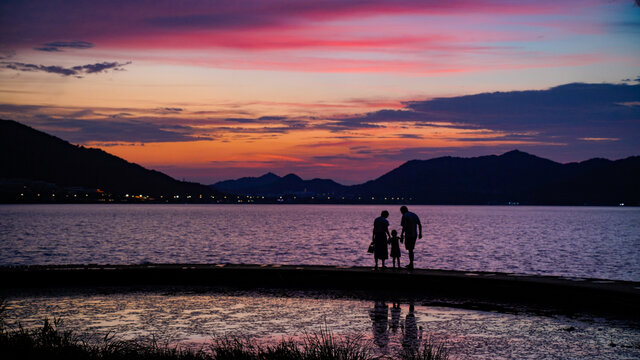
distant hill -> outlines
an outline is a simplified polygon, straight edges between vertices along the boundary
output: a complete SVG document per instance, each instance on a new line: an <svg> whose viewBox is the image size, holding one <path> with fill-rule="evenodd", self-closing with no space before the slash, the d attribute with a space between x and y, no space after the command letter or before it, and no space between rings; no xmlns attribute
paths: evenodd
<svg viewBox="0 0 640 360"><path fill-rule="evenodd" d="M333 194L345 192L347 187L332 180L322 179L303 180L298 176L294 174L289 174L283 177L278 176L272 173L268 173L259 177L245 177L235 180L228 180L209 185L214 189L221 191L241 195L252 195L277 196L287 194L294 194L302 197L326 194Z"/></svg>
<svg viewBox="0 0 640 360"><path fill-rule="evenodd" d="M640 157L636 156L621 160L593 159L578 163L561 164L520 151L514 150L498 156L494 155L469 158L444 157L427 160L411 160L375 180L350 187L348 191L352 196L405 197L419 203L432 204L499 204L511 202L525 204L592 204L597 205L626 203L640 205Z"/></svg>
<svg viewBox="0 0 640 360"><path fill-rule="evenodd" d="M396 202L430 204L506 204L511 203L528 204L571 205L617 205L621 203L640 206L640 156L614 161L603 159L593 159L577 163L562 164L517 150L501 154L469 158L443 157L426 160L412 160L378 178L359 185L345 186L330 180L304 180L293 174L282 177L269 173L257 178L244 178L219 182L211 186L218 190L239 195L261 195L265 196L288 195L304 196L325 195L344 197L345 202Z"/></svg>
<svg viewBox="0 0 640 360"><path fill-rule="evenodd" d="M207 196L219 193L202 184L178 181L160 172L146 169L139 165L129 162L98 149L77 146L60 139L11 120L0 120L0 183L9 184L21 181L46 183L48 187L78 187L86 189L97 189L118 195L126 194L165 195L180 195Z"/></svg>

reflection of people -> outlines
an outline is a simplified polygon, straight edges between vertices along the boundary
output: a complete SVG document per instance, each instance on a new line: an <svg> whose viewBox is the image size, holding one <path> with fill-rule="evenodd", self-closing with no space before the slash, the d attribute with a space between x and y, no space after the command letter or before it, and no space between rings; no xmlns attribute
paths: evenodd
<svg viewBox="0 0 640 360"><path fill-rule="evenodd" d="M410 302L409 311L406 316L405 321L404 332L403 336L402 345L407 350L411 349L415 350L419 345L418 333L418 329L414 309L414 304Z"/></svg>
<svg viewBox="0 0 640 360"><path fill-rule="evenodd" d="M396 266L396 262L397 262L397 266L400 267L400 256L401 256L399 243L401 239L397 236L397 232L396 230L392 230L390 239L389 240L390 245L391 243L391 248L390 255L392 259L393 263L393 268L397 267Z"/></svg>
<svg viewBox="0 0 640 360"><path fill-rule="evenodd" d="M388 257L387 240L389 236L390 238L388 227L390 223L386 220L389 215L387 210L381 211L381 216L374 220L373 236L374 250L375 268L378 269L378 260L380 259L382 262L382 267L385 268L385 261Z"/></svg>
<svg viewBox="0 0 640 360"><path fill-rule="evenodd" d="M383 301L376 301L373 309L370 310L370 317L372 321L373 329L372 327L374 342L378 347L382 348L386 347L389 342L389 336L387 331L388 325L388 308L387 304Z"/></svg>
<svg viewBox="0 0 640 360"><path fill-rule="evenodd" d="M401 315L401 311L400 304L395 302L394 302L390 311L390 322L389 326L390 330L394 333L396 333L399 326L400 319Z"/></svg>
<svg viewBox="0 0 640 360"><path fill-rule="evenodd" d="M401 239L402 239L404 235L405 248L407 249L409 257L409 265L407 265L407 269L413 269L414 265L414 249L417 238L422 238L422 226L419 218L414 212L409 212L406 206L402 206L400 210L402 214L401 225L402 226Z"/></svg>

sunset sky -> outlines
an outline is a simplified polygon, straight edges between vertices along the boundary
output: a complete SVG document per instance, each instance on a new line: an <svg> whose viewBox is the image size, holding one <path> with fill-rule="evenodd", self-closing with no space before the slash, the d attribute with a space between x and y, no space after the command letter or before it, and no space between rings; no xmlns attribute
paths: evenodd
<svg viewBox="0 0 640 360"><path fill-rule="evenodd" d="M408 160L450 155L467 156L498 154L515 148L562 162L601 157L616 159L640 154L640 7L632 0L431 0L228 1L122 0L108 1L3 0L0 4L0 118L12 119L75 143L100 149L178 178L209 184L223 179L261 175L269 171L282 175L293 172L304 178L323 177L349 184L372 180Z"/></svg>

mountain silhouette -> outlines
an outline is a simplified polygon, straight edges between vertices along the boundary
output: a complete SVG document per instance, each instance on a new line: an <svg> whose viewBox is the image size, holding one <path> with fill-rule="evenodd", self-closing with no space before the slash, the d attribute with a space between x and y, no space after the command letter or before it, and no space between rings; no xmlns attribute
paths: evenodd
<svg viewBox="0 0 640 360"><path fill-rule="evenodd" d="M235 180L228 180L209 185L214 189L225 192L241 195L261 195L266 196L295 195L303 197L311 197L317 195L343 193L348 188L330 179L320 179L304 180L294 174L289 174L283 177L278 176L272 173L268 173L259 177L245 177Z"/></svg>
<svg viewBox="0 0 640 360"><path fill-rule="evenodd" d="M562 164L517 150L513 150L498 156L493 155L470 158L444 157L427 160L411 160L375 180L349 187L349 192L352 196L405 197L419 203L432 204L493 204L510 203L533 204L592 204L597 205L627 203L632 205L640 202L640 157L636 156L621 160L593 159L578 163Z"/></svg>
<svg viewBox="0 0 640 360"><path fill-rule="evenodd" d="M212 196L220 193L204 185L176 180L160 172L146 169L139 165L124 160L101 150L74 145L58 138L11 120L0 120L0 177L5 184L15 184L17 180L32 181L48 183L51 188L78 187L102 191L116 195L141 194L152 196L172 195Z"/></svg>
<svg viewBox="0 0 640 360"><path fill-rule="evenodd" d="M259 177L245 177L234 180L221 181L209 186L221 191L237 194L244 194L245 190L248 194L255 189L259 189L279 181L282 178L270 172Z"/></svg>
<svg viewBox="0 0 640 360"><path fill-rule="evenodd" d="M257 178L244 178L219 182L211 186L218 190L240 195L258 195L269 196L290 195L303 196L326 195L343 197L352 202L381 202L393 200L405 202L428 204L505 204L509 203L563 205L617 205L621 203L632 205L640 205L640 157L636 156L621 160L593 159L577 163L562 164L517 150L513 150L501 155L492 155L469 158L443 157L426 160L411 160L378 178L359 185L345 186L330 180L316 179L306 181L293 174L282 177L269 173Z"/></svg>

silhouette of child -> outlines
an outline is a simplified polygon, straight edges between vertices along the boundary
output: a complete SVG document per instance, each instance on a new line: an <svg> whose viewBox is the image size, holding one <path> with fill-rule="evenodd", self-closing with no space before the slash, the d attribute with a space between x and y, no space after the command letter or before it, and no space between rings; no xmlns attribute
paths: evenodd
<svg viewBox="0 0 640 360"><path fill-rule="evenodd" d="M388 241L391 245L391 251L390 255L392 259L393 263L393 268L397 267L396 266L396 260L397 262L397 266L400 267L400 255L401 257L399 242L403 241L397 236L397 231L392 229L391 236Z"/></svg>

